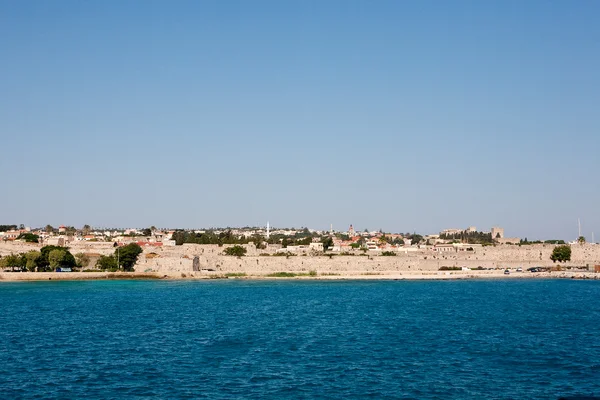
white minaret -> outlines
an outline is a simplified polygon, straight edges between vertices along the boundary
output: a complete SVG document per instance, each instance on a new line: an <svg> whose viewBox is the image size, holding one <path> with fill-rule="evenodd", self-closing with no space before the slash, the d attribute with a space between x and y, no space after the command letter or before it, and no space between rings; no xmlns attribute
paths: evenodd
<svg viewBox="0 0 600 400"><path fill-rule="evenodd" d="M578 225L579 231L578 240L581 236L581 225L579 217L578 220Z"/></svg>
<svg viewBox="0 0 600 400"><path fill-rule="evenodd" d="M267 220L266 235L267 240L269 239L270 235L270 228L269 223Z"/></svg>

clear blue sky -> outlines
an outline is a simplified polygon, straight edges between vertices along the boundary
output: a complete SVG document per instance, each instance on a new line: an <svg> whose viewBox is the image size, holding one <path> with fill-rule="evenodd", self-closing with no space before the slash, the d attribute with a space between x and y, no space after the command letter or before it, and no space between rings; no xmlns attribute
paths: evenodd
<svg viewBox="0 0 600 400"><path fill-rule="evenodd" d="M475 226L482 231L500 225L508 236L575 239L579 216L586 236L600 236L598 167L600 163L600 2L596 1L57 1L0 1L0 162L1 192L0 223L142 227L191 227L264 225L327 228L331 222L339 230L349 227L432 233L445 228Z"/></svg>

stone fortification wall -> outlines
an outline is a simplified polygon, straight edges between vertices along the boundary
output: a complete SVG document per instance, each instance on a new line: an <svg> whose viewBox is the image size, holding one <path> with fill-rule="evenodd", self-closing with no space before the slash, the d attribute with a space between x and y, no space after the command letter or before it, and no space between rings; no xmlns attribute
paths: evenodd
<svg viewBox="0 0 600 400"><path fill-rule="evenodd" d="M13 242L0 242L0 256L4 256L14 254L26 252L32 250L40 250L41 246L35 243Z"/></svg>
<svg viewBox="0 0 600 400"><path fill-rule="evenodd" d="M80 241L76 242L72 242L66 246L69 247L71 254L84 253L93 254L108 255L113 254L115 249L112 242L95 242Z"/></svg>
<svg viewBox="0 0 600 400"><path fill-rule="evenodd" d="M441 253L428 250L416 252L398 253L397 257L383 257L374 252L363 255L358 251L355 256L320 256L300 255L287 257L279 256L258 256L265 250L258 250L251 245L247 246L248 250L247 256L240 258L221 255L226 246L188 244L171 248L163 248L156 252L157 256L147 257L149 249L145 249L136 268L139 272L147 270L170 272L176 271L187 272L192 271L193 259L197 256L200 262L200 268L208 272L262 274L284 271L289 272L308 272L315 269L318 273L358 273L412 271L437 271L440 267L497 268L527 268L537 266L554 266L550 258L554 245L512 246L510 245L478 248L473 251L454 251ZM600 246L588 245L580 246L572 246L572 261L562 265L571 266L583 266L600 264Z"/></svg>
<svg viewBox="0 0 600 400"><path fill-rule="evenodd" d="M214 269L221 259L237 259L233 257L222 256L223 252L229 245L220 246L216 245L183 244L182 246L145 247L136 266L136 271L192 271L193 267L193 259L199 256L201 268L208 269ZM259 252L254 245L245 245L248 256L258 256Z"/></svg>
<svg viewBox="0 0 600 400"><path fill-rule="evenodd" d="M450 252L444 255L451 255L459 260L463 259L470 260L513 261L551 263L550 256L555 246L556 245L541 244L521 246L515 245L490 246L475 248L474 252L459 251L461 252ZM580 265L583 263L600 260L600 246L588 244L586 245L571 245L572 255L571 259L573 263Z"/></svg>
<svg viewBox="0 0 600 400"><path fill-rule="evenodd" d="M356 256L320 256L300 255L287 257L283 256L259 256L271 250L258 250L252 245L246 245L247 255L241 258L221 255L228 246L185 244L181 246L144 246L135 271L178 272L192 272L194 257L198 257L201 269L208 273L230 273L265 274L284 271L301 273L315 270L319 273L378 273L408 271L437 271L440 267L527 268L537 266L554 266L549 258L555 245L542 245L520 246L508 245L480 247L470 251L435 252L429 249L407 252L400 252L394 257L380 256L378 252L368 252L363 256L361 251L355 252ZM573 266L587 266L600 265L600 245L572 245L572 261L562 265ZM72 254L81 253L108 255L115 251L111 242L74 242L69 245ZM40 244L16 243L0 243L0 256L40 249Z"/></svg>

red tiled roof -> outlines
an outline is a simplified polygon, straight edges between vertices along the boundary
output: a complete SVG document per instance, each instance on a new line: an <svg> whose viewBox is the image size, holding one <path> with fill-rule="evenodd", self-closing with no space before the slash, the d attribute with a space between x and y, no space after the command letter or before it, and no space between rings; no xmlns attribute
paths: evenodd
<svg viewBox="0 0 600 400"><path fill-rule="evenodd" d="M141 246L161 246L164 244L161 242L154 242L138 241L137 244Z"/></svg>

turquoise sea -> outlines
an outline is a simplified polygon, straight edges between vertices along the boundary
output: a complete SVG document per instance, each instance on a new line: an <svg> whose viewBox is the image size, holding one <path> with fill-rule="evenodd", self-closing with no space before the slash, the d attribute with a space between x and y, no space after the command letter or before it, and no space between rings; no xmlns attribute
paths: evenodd
<svg viewBox="0 0 600 400"><path fill-rule="evenodd" d="M0 283L0 399L74 398L255 399L362 399L366 398L461 399L557 399L561 396L600 396L600 281L541 280L455 281L268 281L226 280L218 281L116 281Z"/></svg>

